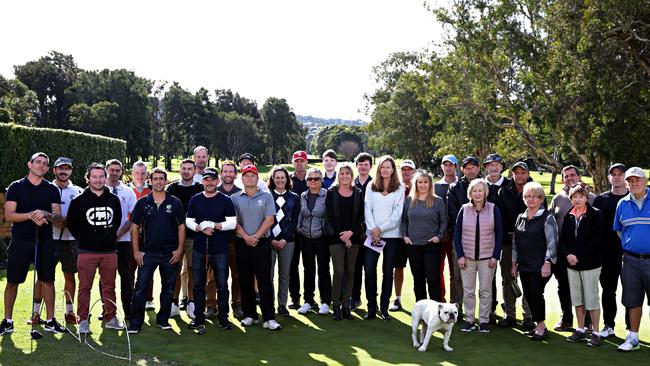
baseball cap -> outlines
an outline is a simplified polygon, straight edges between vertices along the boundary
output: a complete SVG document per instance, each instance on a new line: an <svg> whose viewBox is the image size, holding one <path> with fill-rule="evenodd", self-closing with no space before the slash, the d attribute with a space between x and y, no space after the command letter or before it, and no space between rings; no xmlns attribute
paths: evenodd
<svg viewBox="0 0 650 366"><path fill-rule="evenodd" d="M461 167L463 167L468 164L472 164L478 166L479 166L479 163L477 158L472 156L469 156L463 159Z"/></svg>
<svg viewBox="0 0 650 366"><path fill-rule="evenodd" d="M629 177L635 176L634 177L644 178L648 178L645 172L642 168L638 167L630 167L625 173L625 177L626 181Z"/></svg>
<svg viewBox="0 0 650 366"><path fill-rule="evenodd" d="M207 167L209 168L205 168L202 174L202 178L218 178L218 173L217 169L212 167Z"/></svg>
<svg viewBox="0 0 650 366"><path fill-rule="evenodd" d="M256 167L253 165L247 165L243 167L242 171L242 175L247 174L245 173L251 172L256 173L254 174L258 175L258 171Z"/></svg>
<svg viewBox="0 0 650 366"><path fill-rule="evenodd" d="M518 161L520 162L516 162L511 168L511 170L515 170L514 169L519 167L525 169L527 171L529 171L529 167L528 167L527 163L526 163L522 161Z"/></svg>
<svg viewBox="0 0 650 366"><path fill-rule="evenodd" d="M33 162L36 158L41 157L45 158L49 163L49 159L48 155L43 152L37 152L32 155L30 159L30 162Z"/></svg>
<svg viewBox="0 0 650 366"><path fill-rule="evenodd" d="M492 162L498 162L502 164L504 164L504 162L502 158L499 154L493 153L495 154L490 154L488 155L483 163L484 165L489 163Z"/></svg>
<svg viewBox="0 0 650 366"><path fill-rule="evenodd" d="M613 163L608 169L608 174L611 174L612 170L615 169L619 169L623 172L627 171L626 170L626 166L624 164L620 163Z"/></svg>
<svg viewBox="0 0 650 366"><path fill-rule="evenodd" d="M63 165L68 165L72 168L73 167L71 159L66 157L58 157L55 162L54 167L57 167Z"/></svg>
<svg viewBox="0 0 650 366"><path fill-rule="evenodd" d="M239 158L238 162L242 162L241 161L246 159L252 161L254 164L256 161L256 159L254 155L250 153L243 153Z"/></svg>
<svg viewBox="0 0 650 366"><path fill-rule="evenodd" d="M443 156L441 163L443 163L447 161L452 163L452 164L456 165L458 164L458 160L454 155L450 154Z"/></svg>
<svg viewBox="0 0 650 366"><path fill-rule="evenodd" d="M293 153L292 162L298 160L302 159L303 160L308 160L307 157L307 153L304 151L300 150Z"/></svg>
<svg viewBox="0 0 650 366"><path fill-rule="evenodd" d="M415 164L412 160L408 159L406 159L402 161L400 165L400 169L404 167L409 167L413 169L416 169L416 165Z"/></svg>

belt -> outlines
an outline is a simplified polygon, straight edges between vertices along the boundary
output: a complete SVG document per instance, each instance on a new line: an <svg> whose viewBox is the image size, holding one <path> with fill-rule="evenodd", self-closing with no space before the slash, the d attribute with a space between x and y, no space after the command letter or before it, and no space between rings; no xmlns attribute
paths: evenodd
<svg viewBox="0 0 650 366"><path fill-rule="evenodd" d="M650 254L643 254L635 253L627 251L624 251L625 254L634 257L644 259L650 259Z"/></svg>

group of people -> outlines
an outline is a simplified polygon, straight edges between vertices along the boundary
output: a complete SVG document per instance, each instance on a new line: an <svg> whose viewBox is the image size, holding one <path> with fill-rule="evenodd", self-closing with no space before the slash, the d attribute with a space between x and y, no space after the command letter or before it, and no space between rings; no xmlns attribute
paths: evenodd
<svg viewBox="0 0 650 366"><path fill-rule="evenodd" d="M64 273L67 323L79 324L79 333L89 333L90 292L98 268L104 327L141 332L145 310L153 308L153 275L157 268L161 278L160 306L155 323L162 329L171 329L168 319L184 309L192 320L188 327L203 333L207 316L217 316L219 328L230 329L229 308L245 327L258 323L257 305L261 308L264 329L281 330L275 315L289 315L289 308L306 313L332 314L334 320L353 319L352 312L361 305L361 287L365 287L367 312L363 318L391 320L390 311L400 311L404 269L409 262L416 301L428 298L444 303L446 295L445 264L449 265L449 299L465 310L461 331L489 332L491 323L507 328L516 325L516 299L522 297L524 329L533 341L546 339L544 287L552 274L557 278L562 320L553 328L557 331L573 330L567 341L588 340L587 345L597 346L603 337L613 336L617 309L616 294L620 275L628 334L619 351L639 349L638 334L643 300L650 292L650 245L643 240L650 217L645 171L615 163L607 170L612 189L596 197L581 180L578 168L571 165L561 170L563 189L547 204L543 187L531 179L528 164L519 161L510 166L511 178L504 177L505 163L499 154L491 154L481 163L472 155L459 162L453 154L442 157L443 178L438 181L407 158L398 166L390 155L379 158L372 178L373 156L361 152L354 160L358 177L350 163L338 164L334 150L322 154L324 170L308 167L307 152L297 151L292 155L293 173L281 166L273 166L266 182L260 179L253 154L241 154L239 162L223 161L220 169L208 167L208 149L198 146L192 158L180 161L180 180L170 183L165 169L155 168L148 174L146 163L134 163L132 184L122 183L123 163L114 159L102 164L94 163L86 169L86 190L70 182L73 160L63 157L54 162L52 183L44 179L50 164L47 154L37 152L28 160L28 176L11 184L6 193L5 216L12 224L2 334L14 332L12 317L18 285L24 282L32 260L40 279L35 289L32 322L42 323L46 331L65 332L54 316L54 280L56 263L61 262ZM504 317L497 323L496 268L501 270ZM120 274L121 304L129 326L117 318L116 274ZM378 294L377 267L381 256L382 281ZM42 299L47 307L46 320L39 319ZM76 315L73 308L74 291L78 291ZM601 302L604 327L599 331ZM476 287L479 295L478 319L476 315ZM573 329L573 307L578 325ZM278 278L274 289L276 262Z"/></svg>

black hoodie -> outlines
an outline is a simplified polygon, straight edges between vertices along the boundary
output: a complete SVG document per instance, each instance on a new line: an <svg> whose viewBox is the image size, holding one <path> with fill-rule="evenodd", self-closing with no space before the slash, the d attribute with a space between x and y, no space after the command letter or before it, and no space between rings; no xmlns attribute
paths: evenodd
<svg viewBox="0 0 650 366"><path fill-rule="evenodd" d="M108 188L104 186L104 191L99 197L89 189L91 188L86 188L83 193L72 200L67 215L67 226L74 237L78 240L79 250L83 252L109 253L116 251L116 234L119 228L121 221L121 210L120 201L118 197L110 192Z"/></svg>

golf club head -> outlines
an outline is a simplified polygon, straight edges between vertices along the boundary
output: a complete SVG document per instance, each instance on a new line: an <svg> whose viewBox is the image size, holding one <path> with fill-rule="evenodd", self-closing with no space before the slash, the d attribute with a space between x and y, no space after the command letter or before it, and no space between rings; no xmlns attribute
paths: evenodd
<svg viewBox="0 0 650 366"><path fill-rule="evenodd" d="M31 339L36 340L43 338L43 335L38 331L34 329L33 328L30 332L30 335Z"/></svg>

